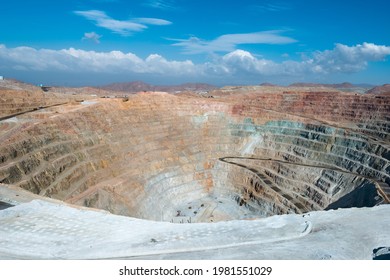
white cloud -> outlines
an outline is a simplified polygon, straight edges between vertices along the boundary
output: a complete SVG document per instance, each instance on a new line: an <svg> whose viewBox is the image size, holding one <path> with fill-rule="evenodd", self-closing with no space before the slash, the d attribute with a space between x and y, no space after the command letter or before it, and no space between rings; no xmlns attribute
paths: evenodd
<svg viewBox="0 0 390 280"><path fill-rule="evenodd" d="M312 76L339 73L354 73L364 70L370 61L380 61L385 59L390 53L390 47L377 45L370 43L363 43L362 45L348 46L341 44L336 44L333 50L317 51L300 61L286 60L280 63L261 58L257 58L249 52L241 50L235 50L223 56L218 61L208 65L209 70L214 73L228 73L236 75L271 76L292 76L307 75Z"/></svg>
<svg viewBox="0 0 390 280"><path fill-rule="evenodd" d="M274 1L272 2L267 2L262 4L258 4L250 6L251 9L256 11L269 12L277 12L284 11L292 9L291 5L290 3L280 2L279 3Z"/></svg>
<svg viewBox="0 0 390 280"><path fill-rule="evenodd" d="M88 32L90 33L86 32L88 33L84 33L84 38L83 36L82 40L90 40L97 44L100 43L100 39L102 36L94 32Z"/></svg>
<svg viewBox="0 0 390 280"><path fill-rule="evenodd" d="M8 48L4 45L0 45L0 65L4 67L15 69L17 67L26 71L76 72L89 73L114 73L118 72L131 73L164 74L175 75L179 76L190 73L196 73L194 64L190 60L180 61L168 60L157 54L153 54L145 59L143 59L132 53L124 53L120 51L102 52L88 51L72 48L59 50L39 49L39 50L29 47Z"/></svg>
<svg viewBox="0 0 390 280"><path fill-rule="evenodd" d="M183 82L187 79L202 81L206 80L210 81L214 80L226 83L245 81L254 83L265 77L315 78L333 74L357 72L364 70L370 61L381 61L390 55L390 47L377 45L370 43L365 43L352 46L338 44L331 50L318 51L310 54L298 61L286 60L280 63L254 55L244 50L235 50L220 56L215 55L211 61L197 64L190 60L170 60L158 54L152 54L144 59L133 53L125 53L120 51L100 52L82 50L73 48L60 50L38 49L23 46L14 48L9 48L4 45L0 45L0 69L5 70L38 72L63 73L82 73L91 75L100 73L116 75L120 73L121 75L142 74L162 77L180 78Z"/></svg>
<svg viewBox="0 0 390 280"><path fill-rule="evenodd" d="M341 44L337 44L333 50L328 50L321 52L317 52L314 54L312 59L307 61L308 64L312 64L315 68L315 72L329 73L340 72L356 72L365 69L369 61L379 61L385 59L386 56L390 55L390 47L377 45L370 43L363 43L361 46L360 44L351 47Z"/></svg>
<svg viewBox="0 0 390 280"><path fill-rule="evenodd" d="M196 37L191 37L188 39L173 39L173 40L179 42L172 45L177 46L184 48L184 53L191 54L232 51L239 45L248 44L287 44L297 42L295 39L285 36L279 34L283 32L279 30L273 30L269 31L266 31L250 33L234 34L229 34L223 35L211 41L202 40Z"/></svg>
<svg viewBox="0 0 390 280"><path fill-rule="evenodd" d="M95 10L89 10L87 11L75 11L74 13L94 22L98 26L112 31L123 36L128 36L135 32L139 32L147 28L147 25L167 25L172 23L164 19L148 18L138 18L126 20L117 20L110 17L103 11Z"/></svg>
<svg viewBox="0 0 390 280"><path fill-rule="evenodd" d="M4 45L0 45L0 64L3 68L20 69L24 69L27 71L42 71L46 70L63 71L67 71L72 69L73 60L69 60L65 63L60 60L63 56L62 51L53 50L47 49L37 50L33 48L24 46L20 47L12 48L8 48Z"/></svg>
<svg viewBox="0 0 390 280"><path fill-rule="evenodd" d="M156 54L153 54L148 56L144 62L147 68L150 73L156 73L164 75L165 74L174 73L182 75L197 75L197 68L192 61L188 60L182 61L177 61L173 60L169 61L160 55Z"/></svg>
<svg viewBox="0 0 390 280"><path fill-rule="evenodd" d="M222 62L227 69L230 69L230 72L235 73L245 72L248 73L255 73L263 75L270 75L274 74L275 70L279 68L277 64L270 60L263 59L259 59L255 58L252 54L246 51L240 50L236 50L227 54L222 57Z"/></svg>
<svg viewBox="0 0 390 280"><path fill-rule="evenodd" d="M177 8L174 1L172 0L149 0L145 2L144 5L149 7L164 10L172 10Z"/></svg>
<svg viewBox="0 0 390 280"><path fill-rule="evenodd" d="M171 22L166 20L154 18L135 18L134 21L141 23L152 25L169 25L173 23Z"/></svg>

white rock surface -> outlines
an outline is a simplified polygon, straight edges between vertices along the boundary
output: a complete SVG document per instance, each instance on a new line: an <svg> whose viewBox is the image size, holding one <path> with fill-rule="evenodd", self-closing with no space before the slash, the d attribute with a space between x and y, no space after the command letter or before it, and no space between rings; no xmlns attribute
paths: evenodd
<svg viewBox="0 0 390 280"><path fill-rule="evenodd" d="M370 208L312 212L304 215L285 215L256 220L242 220L213 223L181 224L143 220L114 215L106 212L76 208L43 200L35 200L0 211L0 259L98 259L105 258L176 259L372 259L372 249L383 246L390 246L390 205L386 205Z"/></svg>

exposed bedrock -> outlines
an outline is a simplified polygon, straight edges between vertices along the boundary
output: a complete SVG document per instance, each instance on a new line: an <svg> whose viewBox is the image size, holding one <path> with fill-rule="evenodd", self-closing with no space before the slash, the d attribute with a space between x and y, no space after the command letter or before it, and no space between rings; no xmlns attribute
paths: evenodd
<svg viewBox="0 0 390 280"><path fill-rule="evenodd" d="M33 111L44 108L68 103L74 101L80 101L84 99L90 99L92 96L84 95L80 95L64 94L56 92L43 92L40 88L32 86L25 89L7 89L1 88L0 84L0 121L8 118L12 116L16 116L24 113Z"/></svg>
<svg viewBox="0 0 390 280"><path fill-rule="evenodd" d="M297 92L281 93L253 92L226 96L219 92L214 99L155 93L138 94L130 97L128 101L101 99L82 104L57 106L0 121L0 183L14 185L40 195L55 198L74 204L104 209L117 214L147 219L177 222L206 222L236 219L248 219L287 213L301 213L335 207L371 206L388 202L390 195L390 99L336 92Z"/></svg>

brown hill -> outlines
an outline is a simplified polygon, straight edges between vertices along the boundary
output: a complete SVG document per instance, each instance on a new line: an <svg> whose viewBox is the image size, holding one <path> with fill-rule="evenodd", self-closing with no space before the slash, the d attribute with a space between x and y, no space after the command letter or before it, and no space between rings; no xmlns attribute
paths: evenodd
<svg viewBox="0 0 390 280"><path fill-rule="evenodd" d="M383 84L385 85L375 87L371 89L368 91L366 92L369 94L377 94L390 95L390 84Z"/></svg>
<svg viewBox="0 0 390 280"><path fill-rule="evenodd" d="M113 83L100 88L107 90L119 91L123 91L133 93L144 91L160 91L174 93L174 92L193 91L207 91L216 89L216 87L212 85L203 83L188 83L177 85L162 85L158 86L145 83L141 81L133 81L135 82Z"/></svg>
<svg viewBox="0 0 390 280"><path fill-rule="evenodd" d="M330 84L312 83L295 83L289 85L292 87L327 87L339 89L340 88L351 88L358 87L348 82L343 82L345 83L335 84Z"/></svg>
<svg viewBox="0 0 390 280"><path fill-rule="evenodd" d="M266 83L261 83L260 86L278 86L276 85L271 83L265 82Z"/></svg>

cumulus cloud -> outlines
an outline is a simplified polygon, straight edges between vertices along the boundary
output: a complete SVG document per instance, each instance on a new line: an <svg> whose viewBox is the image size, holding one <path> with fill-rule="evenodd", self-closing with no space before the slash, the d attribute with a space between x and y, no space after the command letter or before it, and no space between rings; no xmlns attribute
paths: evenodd
<svg viewBox="0 0 390 280"><path fill-rule="evenodd" d="M278 70L279 66L271 60L261 59L256 58L250 53L246 51L240 50L236 50L227 54L222 57L222 63L225 67L225 69L229 69L230 73L238 73L242 72L251 73L257 73L263 75L271 75Z"/></svg>
<svg viewBox="0 0 390 280"><path fill-rule="evenodd" d="M356 72L365 69L369 61L380 61L390 54L390 47L377 45L370 43L363 43L352 47L341 44L337 44L333 50L328 50L321 52L317 52L314 54L312 59L307 61L308 64L312 64L314 67L316 72L326 73L343 72Z"/></svg>
<svg viewBox="0 0 390 280"><path fill-rule="evenodd" d="M42 71L46 70L63 71L71 70L73 62L70 60L66 63L62 62L60 58L64 55L61 52L56 50L44 49L38 50L34 48L22 46L23 47L8 48L4 45L0 45L0 63L1 67L7 69L7 68L14 69L23 69L26 71Z"/></svg>
<svg viewBox="0 0 390 280"><path fill-rule="evenodd" d="M74 11L75 14L83 17L93 22L98 26L112 31L123 36L128 36L136 32L142 31L147 28L147 25L168 25L172 23L166 20L153 18L135 18L127 20L120 20L114 19L108 16L104 11L96 10L89 10L87 11Z"/></svg>
<svg viewBox="0 0 390 280"><path fill-rule="evenodd" d="M84 35L82 39L83 40L90 40L97 44L100 43L100 39L102 36L94 32L88 32L90 33L86 32L88 33L84 33Z"/></svg>
<svg viewBox="0 0 390 280"><path fill-rule="evenodd" d="M146 67L150 73L156 73L164 75L164 74L173 73L185 76L188 75L198 75L197 70L199 70L197 66L193 62L189 60L182 61L168 60L160 55L156 54L152 54L147 57L144 62Z"/></svg>
<svg viewBox="0 0 390 280"><path fill-rule="evenodd" d="M176 75L180 76L184 73L196 73L194 64L188 60L182 61L168 60L157 54L153 54L143 59L132 53L124 53L120 51L103 52L87 51L73 48L60 50L38 49L27 47L8 48L4 45L0 45L0 65L4 67L15 69L22 69L26 71L56 71L92 73L114 73L118 72L133 73L164 74Z"/></svg>
<svg viewBox="0 0 390 280"><path fill-rule="evenodd" d="M334 49L330 50L320 51L315 52L299 61L288 60L278 63L262 58L257 58L247 51L241 50L236 50L226 54L213 65L209 65L213 72L221 72L233 74L269 76L281 75L285 76L310 75L341 73L351 73L358 72L365 69L370 61L380 61L385 59L390 53L390 47L377 45L370 43L364 43L353 46L349 46L341 44L336 44Z"/></svg>
<svg viewBox="0 0 390 280"><path fill-rule="evenodd" d="M74 48L58 50L46 49L37 49L25 46L13 48L9 48L4 45L0 45L0 69L11 69L17 71L46 71L52 73L80 73L91 74L95 73L114 74L118 73L125 74L150 74L162 77L174 77L201 81L205 79L214 79L228 83L233 80L249 79L255 81L265 77L315 77L338 73L349 73L358 72L365 69L370 61L383 61L390 53L390 47L366 43L353 46L338 44L331 50L318 51L310 54L298 61L294 60L286 60L282 62L277 62L260 57L243 50L234 50L221 56L214 56L212 60L197 64L190 60L170 60L158 54L152 54L144 59L133 53L126 53L119 51L102 52L88 51Z"/></svg>
<svg viewBox="0 0 390 280"><path fill-rule="evenodd" d="M284 31L278 30L269 30L271 31L266 31L250 33L234 34L229 34L223 35L213 40L209 41L203 40L196 37L191 37L188 39L174 39L172 40L179 42L172 45L181 47L184 49L184 53L191 54L233 51L238 45L247 44L287 44L296 42L296 40L292 38L285 36L279 34Z"/></svg>

